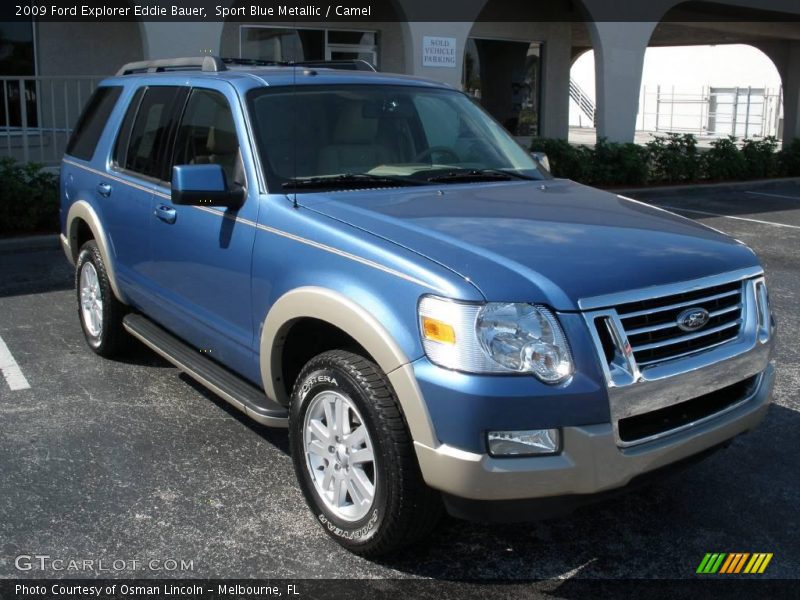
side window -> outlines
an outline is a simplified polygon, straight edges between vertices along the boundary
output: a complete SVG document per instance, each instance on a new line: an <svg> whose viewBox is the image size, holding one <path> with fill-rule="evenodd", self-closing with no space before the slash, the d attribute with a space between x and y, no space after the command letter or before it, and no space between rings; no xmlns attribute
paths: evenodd
<svg viewBox="0 0 800 600"><path fill-rule="evenodd" d="M178 165L203 164L220 164L224 170L229 187L233 185L244 185L244 175L239 150L239 143L233 117L229 103L224 95L214 90L195 88L191 93L177 134L173 164Z"/></svg>
<svg viewBox="0 0 800 600"><path fill-rule="evenodd" d="M123 168L126 158L126 154L131 131L145 89L143 87L138 89L132 98L129 104L115 143L112 159L112 164L117 168Z"/></svg>
<svg viewBox="0 0 800 600"><path fill-rule="evenodd" d="M91 160L109 117L123 89L121 86L103 86L97 88L89 100L81 115L69 140L66 150L66 154L85 160Z"/></svg>
<svg viewBox="0 0 800 600"><path fill-rule="evenodd" d="M115 164L120 168L161 180L168 179L168 160L170 149L170 139L176 118L185 97L186 88L174 86L147 87L138 103L136 96L129 108L115 151Z"/></svg>

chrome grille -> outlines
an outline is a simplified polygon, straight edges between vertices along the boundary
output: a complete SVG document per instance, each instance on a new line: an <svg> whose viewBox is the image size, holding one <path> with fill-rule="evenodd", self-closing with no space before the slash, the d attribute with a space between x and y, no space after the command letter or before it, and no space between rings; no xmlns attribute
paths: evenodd
<svg viewBox="0 0 800 600"><path fill-rule="evenodd" d="M682 293L618 305L615 308L623 327L637 365L641 368L646 366L697 353L733 340L739 335L742 324L742 282L738 281ZM708 322L696 331L686 332L678 327L678 315L689 308L701 308L707 310L709 317Z"/></svg>

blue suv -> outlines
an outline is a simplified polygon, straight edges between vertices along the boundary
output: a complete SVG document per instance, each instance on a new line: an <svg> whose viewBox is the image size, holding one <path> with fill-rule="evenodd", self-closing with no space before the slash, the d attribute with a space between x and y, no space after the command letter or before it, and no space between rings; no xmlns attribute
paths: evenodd
<svg viewBox="0 0 800 600"><path fill-rule="evenodd" d="M120 352L133 336L259 423L288 429L297 480L315 517L329 535L353 552L372 557L405 547L427 535L444 509L458 517L483 520L531 520L551 515L705 455L756 425L766 413L774 377L771 356L774 328L762 266L748 247L706 226L626 198L553 177L469 97L439 83L404 76L312 65L246 65L210 57L133 63L99 85L76 126L61 167L61 243L75 270L80 320L89 347L104 357Z"/></svg>

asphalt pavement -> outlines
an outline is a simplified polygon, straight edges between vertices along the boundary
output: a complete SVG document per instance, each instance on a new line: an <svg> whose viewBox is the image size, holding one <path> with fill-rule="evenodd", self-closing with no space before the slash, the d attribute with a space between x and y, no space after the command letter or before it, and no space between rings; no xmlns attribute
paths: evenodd
<svg viewBox="0 0 800 600"><path fill-rule="evenodd" d="M779 332L774 403L760 428L734 440L725 450L667 480L560 519L523 525L481 525L446 518L428 543L386 561L367 561L343 550L323 533L306 507L294 479L285 432L256 425L140 345L124 360L108 361L93 354L86 345L79 326L72 271L59 249L0 249L0 335L29 387L14 389L0 377L0 578L97 576L180 577L423 578L439 579L691 578L706 552L770 552L775 554L764 577L795 578L800 572L800 454L797 450L800 409L800 185L787 183L747 189L653 190L636 196L728 233L754 248L764 263ZM128 566L103 573L55 571L50 564L20 571L17 556L36 554L67 560L126 560Z"/></svg>

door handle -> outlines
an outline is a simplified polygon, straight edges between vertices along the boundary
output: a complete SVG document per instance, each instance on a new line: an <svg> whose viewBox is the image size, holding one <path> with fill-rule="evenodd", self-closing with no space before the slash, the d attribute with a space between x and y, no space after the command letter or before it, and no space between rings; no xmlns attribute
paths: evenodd
<svg viewBox="0 0 800 600"><path fill-rule="evenodd" d="M164 205L158 205L155 210L154 213L156 217L169 224L175 223L177 216L177 212L174 208Z"/></svg>
<svg viewBox="0 0 800 600"><path fill-rule="evenodd" d="M97 186L97 193L101 196L106 197L110 196L112 190L112 186L110 184L101 182Z"/></svg>

